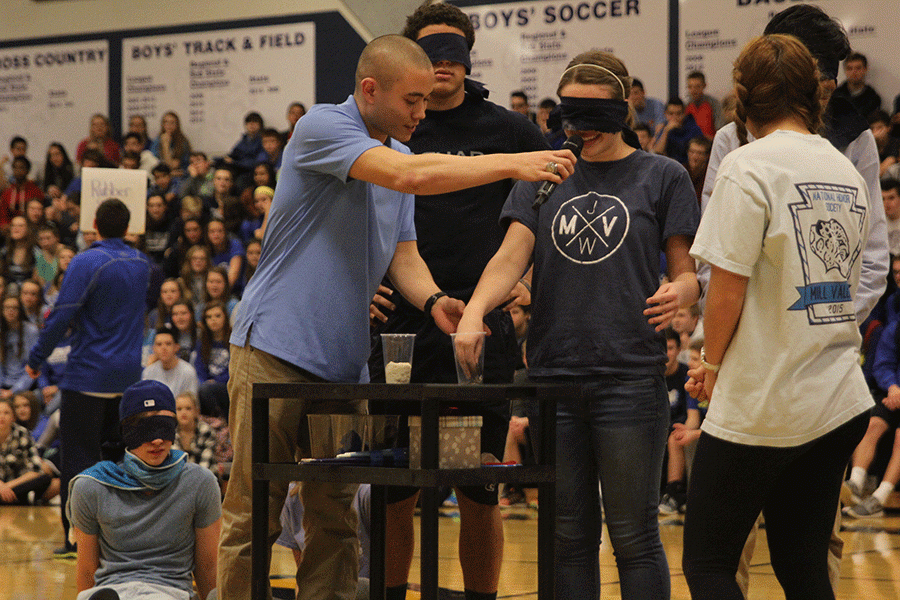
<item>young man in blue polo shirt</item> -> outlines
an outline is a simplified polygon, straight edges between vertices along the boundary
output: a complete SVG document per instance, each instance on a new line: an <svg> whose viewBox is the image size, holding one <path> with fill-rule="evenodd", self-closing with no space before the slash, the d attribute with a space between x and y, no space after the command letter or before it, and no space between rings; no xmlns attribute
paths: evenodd
<svg viewBox="0 0 900 600"><path fill-rule="evenodd" d="M37 377L42 364L71 327L72 333L71 349L60 384L61 394L60 431L61 453L61 506L65 507L69 482L75 475L103 459L118 461L122 456L118 411L120 396L127 387L141 379L141 351L146 292L149 281L150 263L144 254L126 245L123 239L128 227L130 212L123 202L117 199L107 199L99 205L94 223L101 239L72 259L61 287L58 299L41 332L37 343L31 350L26 368L32 377ZM58 557L75 558L74 547L68 540L69 524L63 509L62 519L66 540L65 546L55 552Z"/></svg>
<svg viewBox="0 0 900 600"><path fill-rule="evenodd" d="M431 61L417 43L397 35L379 37L364 48L357 67L355 92L341 105L317 105L298 124L285 150L279 180L268 216L259 266L244 293L233 328L229 386L231 435L235 454L223 511L217 587L221 598L249 598L251 562L250 402L252 382L368 382L366 363L369 352L369 304L385 273L409 303L431 315L444 332L453 331L463 303L444 296L416 249L413 194L447 192L507 178L561 181L573 171L575 158L568 150L470 157L435 154L412 155L405 145L421 119L435 79ZM356 517L350 506L357 486L307 482L300 493L306 514L306 550L297 574L300 600L355 597L357 562ZM308 401L301 399L270 402L270 459L276 463L295 460L300 421L311 412L364 412L366 403ZM271 482L269 490L270 539L275 540L280 529L279 516L287 491L287 482ZM557 165L559 177L546 169L551 162Z"/></svg>

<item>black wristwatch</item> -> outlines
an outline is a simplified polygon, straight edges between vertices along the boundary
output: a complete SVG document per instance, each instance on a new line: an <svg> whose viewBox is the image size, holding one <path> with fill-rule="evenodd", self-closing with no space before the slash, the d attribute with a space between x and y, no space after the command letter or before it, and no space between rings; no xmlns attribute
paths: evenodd
<svg viewBox="0 0 900 600"><path fill-rule="evenodd" d="M433 307L438 299L447 295L444 291L439 291L431 296L427 299L424 305L423 311L425 314L430 316Z"/></svg>

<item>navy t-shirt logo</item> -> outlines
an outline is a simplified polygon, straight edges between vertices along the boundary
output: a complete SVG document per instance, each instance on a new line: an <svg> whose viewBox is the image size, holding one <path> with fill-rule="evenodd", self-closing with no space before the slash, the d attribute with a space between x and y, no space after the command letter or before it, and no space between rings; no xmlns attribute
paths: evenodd
<svg viewBox="0 0 900 600"><path fill-rule="evenodd" d="M630 217L625 205L619 198L594 192L572 198L561 205L553 219L551 234L556 249L569 260L581 264L593 264L604 260L615 253L622 243L629 229Z"/></svg>

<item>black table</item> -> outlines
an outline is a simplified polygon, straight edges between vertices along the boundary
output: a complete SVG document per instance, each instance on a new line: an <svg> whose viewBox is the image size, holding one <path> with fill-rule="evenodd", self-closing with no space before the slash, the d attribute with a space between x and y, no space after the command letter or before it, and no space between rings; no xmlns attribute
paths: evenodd
<svg viewBox="0 0 900 600"><path fill-rule="evenodd" d="M253 388L252 417L252 600L265 600L269 578L268 543L268 482L272 480L305 480L341 483L371 483L370 591L372 600L384 600L385 512L388 486L421 486L421 597L425 600L438 600L438 487L509 483L534 484L539 488L538 529L538 597L542 600L552 600L554 592L555 463L555 419L557 398L577 393L576 387L540 384L520 385L472 385L412 384L254 383ZM268 402L270 398L302 398L307 399L334 400L385 400L418 402L421 406L421 469L282 463L269 463ZM512 398L535 398L539 400L540 438L536 466L505 466L462 469L439 469L439 404L511 399Z"/></svg>

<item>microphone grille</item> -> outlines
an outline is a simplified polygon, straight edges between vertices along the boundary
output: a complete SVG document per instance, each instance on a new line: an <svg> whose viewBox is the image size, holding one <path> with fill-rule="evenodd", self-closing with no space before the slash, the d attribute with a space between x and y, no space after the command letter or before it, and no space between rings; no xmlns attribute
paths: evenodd
<svg viewBox="0 0 900 600"><path fill-rule="evenodd" d="M580 156L580 153L583 147L584 141L578 134L574 134L569 136L563 144L561 149L568 149L572 151L576 158Z"/></svg>

